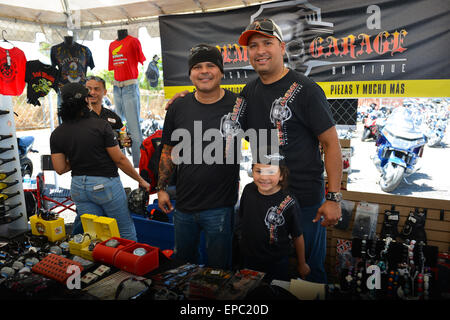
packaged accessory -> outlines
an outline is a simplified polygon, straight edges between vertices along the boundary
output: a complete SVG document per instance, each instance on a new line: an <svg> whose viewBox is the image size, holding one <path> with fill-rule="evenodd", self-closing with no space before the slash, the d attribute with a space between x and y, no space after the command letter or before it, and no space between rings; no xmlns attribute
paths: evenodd
<svg viewBox="0 0 450 320"><path fill-rule="evenodd" d="M364 239L366 235L367 239L374 239L376 234L376 227L378 215L379 204L372 204L365 202L360 202L357 206L355 217L352 233L352 237L355 238Z"/></svg>
<svg viewBox="0 0 450 320"><path fill-rule="evenodd" d="M395 240L398 235L398 231L397 228L400 216L399 211L394 211L395 207L392 207L391 210L385 210L383 223L381 233L380 235L381 239L385 239L389 237Z"/></svg>
<svg viewBox="0 0 450 320"><path fill-rule="evenodd" d="M417 242L421 242L427 243L427 238L425 230L425 226L427 211L425 208L421 213L417 207L414 212L410 212L410 213L403 227L400 237L403 239L415 240Z"/></svg>
<svg viewBox="0 0 450 320"><path fill-rule="evenodd" d="M350 201L346 200L342 200L341 203L341 218L335 226L335 228L342 230L347 230L349 226L353 214L353 210L355 206L355 202Z"/></svg>

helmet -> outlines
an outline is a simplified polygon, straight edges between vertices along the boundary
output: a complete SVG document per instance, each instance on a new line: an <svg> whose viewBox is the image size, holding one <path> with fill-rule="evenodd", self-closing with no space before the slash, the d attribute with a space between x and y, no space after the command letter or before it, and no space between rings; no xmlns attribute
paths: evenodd
<svg viewBox="0 0 450 320"><path fill-rule="evenodd" d="M142 215L146 215L146 209L148 202L149 197L149 193L144 189L143 188L140 188L132 190L128 196L128 207L131 212L134 213Z"/></svg>

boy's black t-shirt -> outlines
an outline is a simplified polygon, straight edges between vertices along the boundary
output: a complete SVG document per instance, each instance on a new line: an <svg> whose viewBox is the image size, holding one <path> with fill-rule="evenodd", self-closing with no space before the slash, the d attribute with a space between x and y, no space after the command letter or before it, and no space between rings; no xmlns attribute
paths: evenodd
<svg viewBox="0 0 450 320"><path fill-rule="evenodd" d="M26 66L25 81L27 84L27 102L36 106L40 106L41 105L38 99L45 96L49 93L52 87L57 93L59 89L58 87L59 81L59 71L54 67L50 65L46 65L38 60L27 61Z"/></svg>
<svg viewBox="0 0 450 320"><path fill-rule="evenodd" d="M324 167L319 148L319 142L317 136L333 126L334 122L328 102L322 89L314 82L300 73L290 70L283 78L269 85L263 84L259 78L252 81L245 86L241 94L247 100L247 107L241 117L240 121L243 128L264 129L276 129L279 136L279 144L286 157L286 163L290 171L289 188L296 196L301 207L314 205L320 202L324 196L323 177ZM269 138L265 144L270 144L270 133Z"/></svg>
<svg viewBox="0 0 450 320"><path fill-rule="evenodd" d="M177 181L176 185L177 195L177 201L176 206L180 211L188 213L226 206L234 206L237 200L238 194L239 170L237 147L233 149L235 157L232 164L227 164L225 157L225 138L220 134L221 123L225 115L231 113L236 102L237 96L226 89L223 98L214 104L202 104L195 99L194 93L190 93L184 97L175 100L167 112L163 128L162 143L178 148L185 147L179 154L183 156L190 154L190 156L177 165ZM211 143L217 139L221 142L222 150L215 150L223 154L212 151ZM208 164L205 160L209 154L220 161ZM213 138L207 138L205 132L212 133ZM174 137L181 132L181 138L177 139Z"/></svg>
<svg viewBox="0 0 450 320"><path fill-rule="evenodd" d="M291 247L291 240L301 236L303 232L300 223L300 209L294 196L283 190L281 190L272 195L264 195L259 192L255 183L253 182L246 185L241 196L239 210L239 227L241 235L240 246L242 254L248 259L255 259L258 261L277 261L288 255ZM281 210L282 206L283 201L287 202L286 206ZM271 242L271 227L273 230L273 237ZM276 212L280 206L280 212Z"/></svg>
<svg viewBox="0 0 450 320"><path fill-rule="evenodd" d="M79 176L84 175L91 176L114 177L118 177L118 168L109 155L106 150L107 147L112 147L118 144L117 139L108 122L100 118L90 117L74 122L64 122L53 131L50 138L50 146L52 154L59 153L64 153L69 160L72 176Z"/></svg>

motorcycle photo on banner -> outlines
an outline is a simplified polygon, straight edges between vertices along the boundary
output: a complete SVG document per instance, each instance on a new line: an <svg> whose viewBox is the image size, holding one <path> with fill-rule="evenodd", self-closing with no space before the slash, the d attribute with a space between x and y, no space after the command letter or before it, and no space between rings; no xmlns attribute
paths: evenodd
<svg viewBox="0 0 450 320"><path fill-rule="evenodd" d="M392 112L391 116L387 119L384 127L381 131L376 143L377 147L376 155L373 159L374 163L381 174L379 183L382 190L386 192L391 192L395 190L405 178L416 172L420 167L418 163L423 154L424 147L427 141L426 137L416 125L412 110L404 107L398 107Z"/></svg>

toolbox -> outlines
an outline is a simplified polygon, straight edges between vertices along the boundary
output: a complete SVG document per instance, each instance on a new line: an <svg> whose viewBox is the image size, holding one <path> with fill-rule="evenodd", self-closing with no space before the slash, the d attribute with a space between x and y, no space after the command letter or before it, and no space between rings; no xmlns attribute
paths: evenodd
<svg viewBox="0 0 450 320"><path fill-rule="evenodd" d="M33 235L42 236L46 236L50 242L55 242L62 239L66 236L64 220L63 218L58 218L54 220L45 220L41 218L37 215L34 215L30 217L31 230Z"/></svg>
<svg viewBox="0 0 450 320"><path fill-rule="evenodd" d="M115 257L119 251L129 246L130 245L135 243L135 241L116 237L111 238L106 240L96 245L93 251L93 259L106 264L113 265ZM106 245L111 240L117 240L117 245L113 247Z"/></svg>
<svg viewBox="0 0 450 320"><path fill-rule="evenodd" d="M80 216L84 232L84 236L82 241L78 243L73 240L69 241L69 249L71 254L77 255L83 258L88 260L93 261L92 253L94 248L91 244L96 241L101 243L102 242L113 237L121 238L120 236L116 220L112 218L102 216L98 216L90 214L84 214Z"/></svg>
<svg viewBox="0 0 450 320"><path fill-rule="evenodd" d="M129 245L118 251L118 252L115 256L114 262L114 266L124 271L132 273L140 276L152 271L159 267L159 249L146 244L138 243L133 244Z"/></svg>

